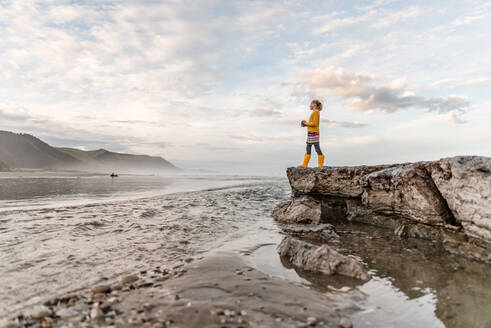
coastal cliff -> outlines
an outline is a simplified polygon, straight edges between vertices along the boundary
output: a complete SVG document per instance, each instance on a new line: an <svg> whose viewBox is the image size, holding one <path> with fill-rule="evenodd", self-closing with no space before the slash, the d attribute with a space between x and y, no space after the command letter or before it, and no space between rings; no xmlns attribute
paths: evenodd
<svg viewBox="0 0 491 328"><path fill-rule="evenodd" d="M399 237L412 237L433 240L441 244L446 251L462 255L486 262L491 262L491 158L474 156L460 156L433 161L374 166L302 168L287 168L287 174L292 190L292 200L278 205L273 212L273 216L277 221L285 223L308 223L319 224L343 221L364 223L394 230L394 234Z"/></svg>

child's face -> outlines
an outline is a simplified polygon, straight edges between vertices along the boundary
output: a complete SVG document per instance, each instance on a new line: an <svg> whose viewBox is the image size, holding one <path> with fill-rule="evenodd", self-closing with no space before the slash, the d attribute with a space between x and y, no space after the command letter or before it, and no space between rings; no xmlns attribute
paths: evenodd
<svg viewBox="0 0 491 328"><path fill-rule="evenodd" d="M315 110L317 106L316 105L314 102L311 102L310 106L310 110Z"/></svg>

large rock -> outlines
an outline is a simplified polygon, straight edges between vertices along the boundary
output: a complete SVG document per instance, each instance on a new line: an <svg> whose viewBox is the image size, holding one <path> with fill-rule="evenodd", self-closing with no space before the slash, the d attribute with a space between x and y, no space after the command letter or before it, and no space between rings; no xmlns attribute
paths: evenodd
<svg viewBox="0 0 491 328"><path fill-rule="evenodd" d="M363 186L362 203L373 211L380 213L401 216L415 221L422 222L433 225L444 225L452 222L452 215L427 171L421 163L417 163L412 165L407 165L394 167L381 170L366 175L362 180Z"/></svg>
<svg viewBox="0 0 491 328"><path fill-rule="evenodd" d="M287 174L292 190L294 196L302 194L310 194L308 193L347 197L359 197L363 192L363 179L367 174L387 168L392 167L391 165L384 165L380 166L369 166L347 167L335 167L305 168L299 169L291 167L287 169Z"/></svg>
<svg viewBox="0 0 491 328"><path fill-rule="evenodd" d="M342 255L326 245L319 246L315 246L309 243L290 237L285 237L278 247L277 250L280 256L287 259L292 265L303 270L317 272L329 275L338 274L364 280L369 279L369 276L361 263L350 257Z"/></svg>
<svg viewBox="0 0 491 328"><path fill-rule="evenodd" d="M463 227L466 235L491 243L491 158L472 156L460 157L446 158L436 162L428 162L427 167L436 186L448 205L457 223L460 223Z"/></svg>
<svg viewBox="0 0 491 328"><path fill-rule="evenodd" d="M308 196L300 196L302 197L295 198L291 201L282 203L277 206L273 211L272 216L278 221L285 223L310 223L317 224L321 223L321 206L320 202L313 198Z"/></svg>
<svg viewBox="0 0 491 328"><path fill-rule="evenodd" d="M461 157L446 158L436 161L373 166L306 168L308 169L288 168L287 173L294 197L292 205L296 198L308 195L320 201L324 205L330 200L344 199L346 203L346 216L350 215L349 210L352 200L360 201L367 211L365 217L356 215L366 223L370 222L370 214L397 217L433 226L440 226L452 228L462 228L466 236L491 244L491 158L474 156L459 156ZM288 210L282 220L288 221ZM322 207L323 213L329 206Z"/></svg>

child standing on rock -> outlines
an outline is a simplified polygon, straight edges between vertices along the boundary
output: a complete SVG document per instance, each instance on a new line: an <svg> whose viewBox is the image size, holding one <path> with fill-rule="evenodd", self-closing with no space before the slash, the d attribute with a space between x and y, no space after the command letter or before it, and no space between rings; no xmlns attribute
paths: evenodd
<svg viewBox="0 0 491 328"><path fill-rule="evenodd" d="M303 164L299 165L298 168L307 168L311 155L311 149L313 144L318 155L318 165L319 167L323 166L324 161L324 157L320 147L319 127L320 121L320 112L322 109L322 103L318 100L313 100L310 105L310 110L314 111L310 116L309 121L301 120L301 127L308 127L307 143L306 150L306 155L305 153Z"/></svg>

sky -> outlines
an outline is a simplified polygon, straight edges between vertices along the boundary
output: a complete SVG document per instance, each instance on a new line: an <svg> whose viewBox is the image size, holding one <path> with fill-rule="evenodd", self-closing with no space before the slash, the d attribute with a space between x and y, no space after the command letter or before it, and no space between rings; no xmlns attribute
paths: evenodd
<svg viewBox="0 0 491 328"><path fill-rule="evenodd" d="M333 1L301 0L281 1L225 0L189 1L124 0L118 1L0 0L0 130L33 134L54 146L66 146L89 150L103 148L113 151L161 156L183 168L204 168L237 173L284 174L285 168L301 164L305 150L306 130L298 123L309 118L309 103L313 98L323 101L320 130L321 144L328 165L366 165L437 159L457 155L491 155L491 1ZM310 165L317 165L314 154Z"/></svg>

